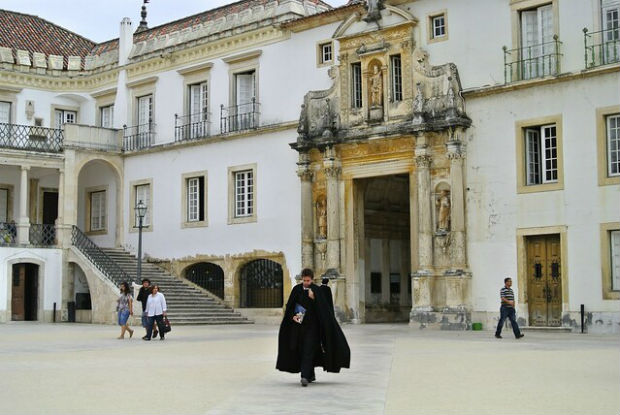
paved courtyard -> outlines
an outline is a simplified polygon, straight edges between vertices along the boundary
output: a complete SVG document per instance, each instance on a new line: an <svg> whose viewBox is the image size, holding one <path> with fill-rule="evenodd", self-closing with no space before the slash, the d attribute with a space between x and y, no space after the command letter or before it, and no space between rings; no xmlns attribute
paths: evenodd
<svg viewBox="0 0 620 415"><path fill-rule="evenodd" d="M620 409L620 344L618 336L530 333L518 341L506 334L503 340L494 339L491 332L456 332L422 331L403 325L379 325L343 326L352 350L352 368L339 374L317 373L318 382L302 389L295 375L275 371L277 326L175 326L166 341L142 342L140 330L132 340L117 340L118 330L113 326L65 324L10 323L0 325L0 414L357 414L619 414Z"/></svg>

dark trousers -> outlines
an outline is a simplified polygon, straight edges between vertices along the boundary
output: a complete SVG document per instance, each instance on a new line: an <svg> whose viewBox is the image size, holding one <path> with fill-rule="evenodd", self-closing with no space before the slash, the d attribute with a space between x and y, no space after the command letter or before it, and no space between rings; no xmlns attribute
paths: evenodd
<svg viewBox="0 0 620 415"><path fill-rule="evenodd" d="M315 378L314 365L314 359L319 342L318 328L316 324L313 324L306 327L302 327L301 352L301 377L310 380Z"/></svg>
<svg viewBox="0 0 620 415"><path fill-rule="evenodd" d="M164 330L163 315L156 315L154 316L148 316L148 320L147 331L146 337L149 339L151 338L153 329L154 322L156 322L159 330L160 338L164 338Z"/></svg>
<svg viewBox="0 0 620 415"><path fill-rule="evenodd" d="M504 305L502 305L500 309L500 318L497 327L496 331L496 335L500 335L506 318L510 320L511 324L515 337L520 337L520 330L515 317L515 310L513 307L509 307Z"/></svg>

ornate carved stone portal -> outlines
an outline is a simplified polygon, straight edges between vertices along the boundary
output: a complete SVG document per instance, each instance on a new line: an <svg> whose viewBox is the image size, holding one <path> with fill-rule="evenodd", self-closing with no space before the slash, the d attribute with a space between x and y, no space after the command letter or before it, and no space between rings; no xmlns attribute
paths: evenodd
<svg viewBox="0 0 620 415"><path fill-rule="evenodd" d="M419 47L417 19L404 10L378 1L369 1L366 15L352 14L338 27L333 36L339 43L339 65L330 68L333 85L327 90L307 92L302 105L297 140L290 146L299 152L300 177L302 181L302 233L303 265L313 267L317 276L325 275L331 278L338 318L355 322L398 320L404 307L408 307L406 317L412 324L424 326L434 324L446 329L465 329L468 323L471 300L469 288L471 277L467 265L463 170L464 149L463 137L471 123L466 114L457 67L453 63L431 66L429 54ZM408 202L396 204L381 183L398 183L398 188Z"/></svg>

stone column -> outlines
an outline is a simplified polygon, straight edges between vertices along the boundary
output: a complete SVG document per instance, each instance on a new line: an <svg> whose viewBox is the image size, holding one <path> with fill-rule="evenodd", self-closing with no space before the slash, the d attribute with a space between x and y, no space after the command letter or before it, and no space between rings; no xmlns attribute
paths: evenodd
<svg viewBox="0 0 620 415"><path fill-rule="evenodd" d="M21 166L20 188L19 211L19 215L17 225L17 240L19 244L29 244L29 232L30 222L28 214L28 198L29 190L28 172L30 168L29 166Z"/></svg>
<svg viewBox="0 0 620 415"><path fill-rule="evenodd" d="M464 185L463 174L463 164L464 154L460 140L452 140L447 143L447 156L450 161L451 206L451 242L453 255L452 262L452 268L463 270L467 267L466 254L465 227Z"/></svg>
<svg viewBox="0 0 620 415"><path fill-rule="evenodd" d="M59 169L58 192L58 214L57 218L55 222L56 236L57 245L62 247L64 242L63 240L64 234L63 235L64 213L64 183L64 169Z"/></svg>
<svg viewBox="0 0 620 415"><path fill-rule="evenodd" d="M340 162L336 158L334 149L330 145L325 151L323 162L326 179L327 219L327 269L340 272L340 236L339 203L339 181L341 170Z"/></svg>
<svg viewBox="0 0 620 415"><path fill-rule="evenodd" d="M390 242L389 237L381 240L381 245L382 249L381 264L382 277L381 284L381 301L382 305L386 305L390 304L390 293L391 265L390 261L391 257L390 252Z"/></svg>
<svg viewBox="0 0 620 415"><path fill-rule="evenodd" d="M313 236L313 209L312 186L313 173L310 167L310 161L307 153L300 153L297 172L301 182L301 252L302 268L309 268L314 269Z"/></svg>

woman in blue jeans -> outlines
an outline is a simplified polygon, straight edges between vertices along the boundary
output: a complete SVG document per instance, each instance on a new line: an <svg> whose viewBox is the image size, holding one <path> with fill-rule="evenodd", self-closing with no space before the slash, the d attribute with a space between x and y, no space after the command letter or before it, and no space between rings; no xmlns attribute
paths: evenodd
<svg viewBox="0 0 620 415"><path fill-rule="evenodd" d="M133 330L129 327L128 322L129 315L133 315L133 303L132 296L130 292L129 284L126 282L122 282L120 285L120 290L121 294L117 301L118 323L121 327L121 333L118 339L124 339L125 332L128 331L130 339L133 335Z"/></svg>

